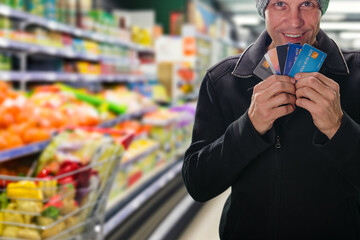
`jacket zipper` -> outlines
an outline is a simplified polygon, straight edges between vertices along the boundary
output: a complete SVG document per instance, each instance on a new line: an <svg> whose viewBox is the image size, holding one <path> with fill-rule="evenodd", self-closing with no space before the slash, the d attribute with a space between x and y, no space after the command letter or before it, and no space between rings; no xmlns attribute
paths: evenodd
<svg viewBox="0 0 360 240"><path fill-rule="evenodd" d="M281 182L282 178L281 169L281 157L280 153L281 149L281 144L280 137L281 136L277 135L275 145L277 156L275 163L276 182L275 187L275 197L274 216L274 239L278 239L279 237L279 219L280 211L281 191Z"/></svg>

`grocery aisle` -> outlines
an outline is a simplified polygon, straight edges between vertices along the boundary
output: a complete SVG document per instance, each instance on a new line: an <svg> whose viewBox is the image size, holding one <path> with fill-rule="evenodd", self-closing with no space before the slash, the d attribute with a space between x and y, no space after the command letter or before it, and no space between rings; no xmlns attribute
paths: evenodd
<svg viewBox="0 0 360 240"><path fill-rule="evenodd" d="M230 24L220 17L212 14L214 22L206 29L197 29L198 22L181 20L187 7L197 7L187 14L191 20L203 7L194 2L172 1L160 6L144 1L130 2L107 0L34 0L18 1L0 0L0 227L0 239L89 239L146 239L187 194L181 178L182 157L190 143L199 85L206 69L219 59L237 52L237 46L230 42L230 31L219 31L225 28L230 29ZM201 212L208 214L212 210L213 215L199 218L219 219L223 201L219 199L207 203ZM217 27L217 35L210 36L208 30ZM216 230L219 222L214 222L212 229ZM202 220L194 220L195 227ZM183 24L187 31L182 35ZM168 51L169 47L180 51ZM18 199L27 199L26 204ZM201 204L194 204L198 210ZM183 9L180 15L177 9Z"/></svg>
<svg viewBox="0 0 360 240"><path fill-rule="evenodd" d="M230 193L229 189L222 194L215 198L205 203L203 207L199 211L191 221L188 226L182 234L178 240L195 240L199 239L214 240L219 240L219 235L218 231L219 225L222 209L226 200Z"/></svg>

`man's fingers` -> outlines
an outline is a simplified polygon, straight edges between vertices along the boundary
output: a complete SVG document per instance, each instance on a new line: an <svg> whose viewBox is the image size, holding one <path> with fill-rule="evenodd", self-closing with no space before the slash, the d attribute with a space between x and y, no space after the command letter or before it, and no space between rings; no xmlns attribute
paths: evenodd
<svg viewBox="0 0 360 240"><path fill-rule="evenodd" d="M295 94L296 89L294 84L285 82L277 82L275 83L265 90L270 96L275 96L279 94L285 92L283 93Z"/></svg>
<svg viewBox="0 0 360 240"><path fill-rule="evenodd" d="M287 104L294 105L295 105L296 101L296 97L294 95L285 93L281 93L273 98L269 101L269 106L272 108L276 108L283 105L289 105Z"/></svg>
<svg viewBox="0 0 360 240"><path fill-rule="evenodd" d="M288 105L283 105L278 107L273 110L274 112L274 120L286 115L290 114L291 113L295 110L295 106L291 104L286 104Z"/></svg>
<svg viewBox="0 0 360 240"><path fill-rule="evenodd" d="M321 99L320 93L316 91L312 88L308 87L303 87L296 90L296 97L299 98L306 98L314 102L319 102L320 97Z"/></svg>
<svg viewBox="0 0 360 240"><path fill-rule="evenodd" d="M277 75L273 75L269 77L255 86L254 89L255 90L264 90L268 88L273 84L277 82L283 82L295 84L295 79L292 78L288 76Z"/></svg>
<svg viewBox="0 0 360 240"><path fill-rule="evenodd" d="M328 87L334 90L339 90L339 86L336 82L329 78L328 78L322 74L317 72L307 73L303 72L305 73L299 73L295 75L295 78L297 81L296 85L300 87L302 84L306 84L304 83L302 83L304 79L312 79L314 80L309 80L311 81L315 80L313 78L314 78L320 81L323 85ZM313 83L315 82L310 82Z"/></svg>

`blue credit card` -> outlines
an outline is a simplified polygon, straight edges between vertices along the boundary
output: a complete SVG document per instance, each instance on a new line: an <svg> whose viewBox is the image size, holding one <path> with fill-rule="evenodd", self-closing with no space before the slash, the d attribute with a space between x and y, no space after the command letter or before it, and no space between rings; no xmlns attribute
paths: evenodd
<svg viewBox="0 0 360 240"><path fill-rule="evenodd" d="M297 59L297 58L301 51L302 47L302 46L298 44L294 44L290 43L289 46L287 55L284 70L283 75L289 75L290 71Z"/></svg>
<svg viewBox="0 0 360 240"><path fill-rule="evenodd" d="M302 72L318 72L320 69L327 55L323 52L307 44L305 44L302 49L296 61L289 74L289 76L294 77L297 73Z"/></svg>

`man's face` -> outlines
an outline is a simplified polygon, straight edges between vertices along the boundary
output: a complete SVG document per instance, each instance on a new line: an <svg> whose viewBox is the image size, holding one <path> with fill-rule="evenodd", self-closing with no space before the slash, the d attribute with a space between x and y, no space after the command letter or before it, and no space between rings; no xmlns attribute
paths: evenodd
<svg viewBox="0 0 360 240"><path fill-rule="evenodd" d="M267 30L273 41L269 48L285 44L289 42L293 43L298 42L302 45L306 43L312 45L316 42L316 36L319 30L321 15L321 11L316 0L310 0L306 1L302 0L270 0L265 12L265 21Z"/></svg>

